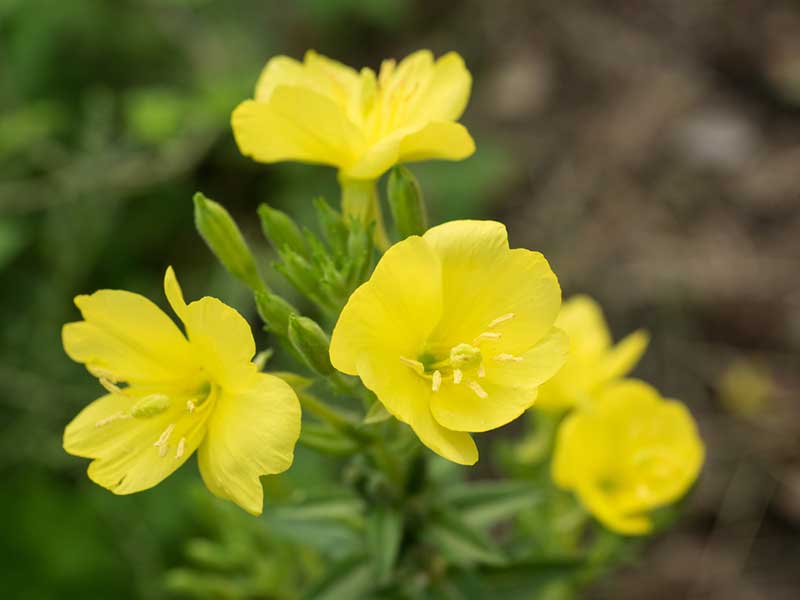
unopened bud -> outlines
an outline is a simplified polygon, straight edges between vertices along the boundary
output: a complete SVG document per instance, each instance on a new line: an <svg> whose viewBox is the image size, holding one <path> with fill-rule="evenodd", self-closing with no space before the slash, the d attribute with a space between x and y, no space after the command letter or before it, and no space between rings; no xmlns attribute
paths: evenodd
<svg viewBox="0 0 800 600"><path fill-rule="evenodd" d="M227 211L218 203L197 192L194 197L196 227L208 246L230 273L237 277L253 290L263 290L265 286L258 273L254 257L235 222Z"/></svg>
<svg viewBox="0 0 800 600"><path fill-rule="evenodd" d="M288 336L288 328L290 315L297 313L296 309L280 296L270 292L256 292L255 295L256 304L259 315L269 329L278 334L284 336Z"/></svg>
<svg viewBox="0 0 800 600"><path fill-rule="evenodd" d="M291 344L312 370L322 375L327 375L333 372L329 356L329 338L319 325L310 318L293 315L289 317L288 336Z"/></svg>
<svg viewBox="0 0 800 600"><path fill-rule="evenodd" d="M391 172L388 181L388 200L396 230L401 240L413 235L421 235L427 230L427 217L425 204L421 189L417 180L408 168L401 166L395 166Z"/></svg>
<svg viewBox="0 0 800 600"><path fill-rule="evenodd" d="M258 211L263 233L276 252L282 253L286 247L302 256L307 256L307 251L305 238L296 224L287 214L264 203L259 206Z"/></svg>

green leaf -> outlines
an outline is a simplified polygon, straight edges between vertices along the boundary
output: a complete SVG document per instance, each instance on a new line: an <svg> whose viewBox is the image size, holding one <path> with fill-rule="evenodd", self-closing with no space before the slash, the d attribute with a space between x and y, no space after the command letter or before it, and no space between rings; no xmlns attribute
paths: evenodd
<svg viewBox="0 0 800 600"><path fill-rule="evenodd" d="M430 542L434 544L446 558L455 564L462 566L467 566L475 564L500 565L506 563L506 558L498 547L481 531L462 520L457 513L442 511L435 514L428 524L426 534Z"/></svg>
<svg viewBox="0 0 800 600"><path fill-rule="evenodd" d="M542 501L541 493L528 481L508 481L498 480L494 481L466 482L446 486L440 496L442 504L457 509L461 519L471 527L484 528L503 520L512 518L518 513Z"/></svg>
<svg viewBox="0 0 800 600"><path fill-rule="evenodd" d="M374 574L378 583L384 583L390 578L399 552L403 530L403 517L401 513L389 506L379 504L367 517L367 541L374 568Z"/></svg>
<svg viewBox="0 0 800 600"><path fill-rule="evenodd" d="M366 598L373 587L374 581L371 562L366 557L358 556L332 565L326 576L301 597L305 600L360 600Z"/></svg>

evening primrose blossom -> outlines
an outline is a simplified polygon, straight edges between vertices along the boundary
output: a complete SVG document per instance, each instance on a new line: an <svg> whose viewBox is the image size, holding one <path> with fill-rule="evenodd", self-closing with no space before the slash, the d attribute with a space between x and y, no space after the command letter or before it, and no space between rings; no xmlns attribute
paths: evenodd
<svg viewBox="0 0 800 600"><path fill-rule="evenodd" d="M383 256L370 279L354 292L342 312L331 338L330 355L335 369L359 377L393 416L410 426L424 444L443 457L460 464L474 464L479 453L469 432L487 431L509 423L535 403L538 387L563 365L569 343L564 333L553 327L561 299L559 283L542 253L509 248L505 226L494 221L454 221L432 228L422 236L411 236L393 246Z"/></svg>
<svg viewBox="0 0 800 600"><path fill-rule="evenodd" d="M591 398L595 391L610 381L624 376L632 370L644 352L649 342L649 334L642 329L630 334L614 345L601 308L597 302L585 295L576 295L565 301L556 320L556 326L568 335L570 342L569 358L563 368L551 379L541 387L536 408L551 411L563 411Z"/></svg>
<svg viewBox="0 0 800 600"><path fill-rule="evenodd" d="M552 467L553 480L561 487L575 492L585 507L610 530L627 535L642 535L652 530L652 520L648 512L679 500L696 480L704 459L704 448L691 415L682 403L663 399L652 386L637 380L620 380L605 387L593 403L583 405L566 417L558 432Z"/></svg>
<svg viewBox="0 0 800 600"><path fill-rule="evenodd" d="M252 361L256 349L249 325L238 312L214 298L206 297L187 305L172 269L167 269L164 284L167 300L186 328L186 337L166 314L144 296L121 290L102 290L74 299L85 320L64 325L62 335L65 352L98 378L108 393L89 405L65 428L64 449L71 454L94 459L87 470L91 480L117 494L129 494L153 487L177 469L197 450L200 471L206 486L216 495L233 501L252 514L261 513L264 494L258 476L283 472L292 464L294 447L300 432L300 406L292 388L279 378L259 372Z"/></svg>
<svg viewBox="0 0 800 600"><path fill-rule="evenodd" d="M369 68L357 70L311 51L307 52L302 63L285 56L274 57L267 64L257 82L254 99L242 102L232 113L232 125L235 138L241 152L259 162L297 161L330 165L338 168L341 180L376 180L395 163L433 159L461 160L474 152L474 142L464 126L456 122L462 114L468 102L471 85L471 76L460 56L452 51L435 61L431 51L421 50L410 55L398 64L393 60L384 60L377 75Z"/></svg>

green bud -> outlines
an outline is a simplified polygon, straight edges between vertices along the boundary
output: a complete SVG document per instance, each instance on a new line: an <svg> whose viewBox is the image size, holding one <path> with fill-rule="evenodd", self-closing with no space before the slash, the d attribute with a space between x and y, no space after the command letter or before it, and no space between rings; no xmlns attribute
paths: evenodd
<svg viewBox="0 0 800 600"><path fill-rule="evenodd" d="M198 192L194 197L196 227L208 246L230 273L237 277L253 290L265 290L265 285L259 276L255 260L240 231L230 215L221 205Z"/></svg>
<svg viewBox="0 0 800 600"><path fill-rule="evenodd" d="M326 240L330 245L335 256L340 257L345 255L347 251L347 247L348 229L341 215L326 202L324 198L318 197L313 201L316 212L317 220Z"/></svg>
<svg viewBox="0 0 800 600"><path fill-rule="evenodd" d="M259 206L258 211L264 235L275 250L280 253L287 247L301 256L307 256L307 250L304 237L297 225L287 214L264 203Z"/></svg>
<svg viewBox="0 0 800 600"><path fill-rule="evenodd" d="M317 323L310 318L293 315L289 317L288 336L292 345L310 368L319 374L325 376L333 372L329 356L329 339L327 335Z"/></svg>
<svg viewBox="0 0 800 600"><path fill-rule="evenodd" d="M397 232L401 240L413 235L421 235L427 230L427 212L422 192L419 183L409 169L403 166L395 166L391 172L388 181L388 201Z"/></svg>
<svg viewBox="0 0 800 600"><path fill-rule="evenodd" d="M255 296L257 310L261 318L270 330L280 335L286 336L288 333L289 320L290 316L297 313L297 310L289 303L281 297L271 292L262 292L256 291Z"/></svg>

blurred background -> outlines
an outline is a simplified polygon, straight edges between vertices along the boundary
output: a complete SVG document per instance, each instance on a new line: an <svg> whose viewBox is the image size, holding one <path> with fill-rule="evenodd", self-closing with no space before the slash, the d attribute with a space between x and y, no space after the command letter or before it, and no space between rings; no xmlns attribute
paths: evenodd
<svg viewBox="0 0 800 600"><path fill-rule="evenodd" d="M0 584L5 598L163 598L165 574L210 551L202 539L225 534L224 524L239 518L199 488L193 465L150 492L117 499L85 478L86 461L68 456L60 449L63 426L101 390L60 348L60 325L79 318L71 297L105 287L135 290L164 305L160 285L166 265L174 264L188 297L217 295L257 322L249 293L222 270L193 229L191 194L199 189L230 209L267 266L270 254L258 230L255 206L264 200L311 223L311 197L320 193L337 202L334 171L320 167L256 164L238 155L229 127L230 110L251 91L265 59L279 53L300 58L307 47L354 65L377 67L382 57L400 57L420 47L461 52L474 75L474 95L464 119L478 143L478 152L463 164L434 163L412 167L423 183L434 223L458 217L496 218L508 222L512 245L541 250L550 260L566 294L588 292L603 304L616 337L645 326L654 338L637 374L655 383L665 395L684 400L698 419L709 450L706 469L676 529L648 543L642 560L592 588L588 597L617 600L651 598L794 599L800 597L800 402L800 5L794 0L609 0L597 2L350 0L296 0L290 3L194 0L0 0L0 480Z"/></svg>

